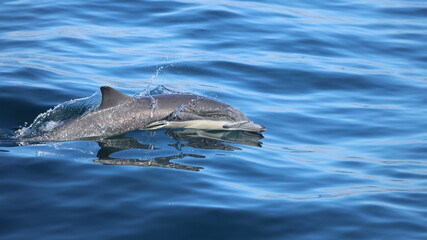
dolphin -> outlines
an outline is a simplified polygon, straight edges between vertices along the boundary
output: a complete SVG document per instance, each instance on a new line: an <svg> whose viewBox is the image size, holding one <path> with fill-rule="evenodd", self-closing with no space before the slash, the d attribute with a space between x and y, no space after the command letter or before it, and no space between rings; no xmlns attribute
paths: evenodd
<svg viewBox="0 0 427 240"><path fill-rule="evenodd" d="M253 132L261 132L265 131L265 127L254 123L248 119L245 115L235 108L227 104L202 96L190 94L166 94L137 98L130 97L108 86L104 86L100 88L102 95L102 101L100 106L95 110L77 119L73 120L55 128L51 131L37 137L32 140L49 142L54 141L67 141L109 137L126 133L135 130L167 128L177 128L232 131L237 130Z"/></svg>

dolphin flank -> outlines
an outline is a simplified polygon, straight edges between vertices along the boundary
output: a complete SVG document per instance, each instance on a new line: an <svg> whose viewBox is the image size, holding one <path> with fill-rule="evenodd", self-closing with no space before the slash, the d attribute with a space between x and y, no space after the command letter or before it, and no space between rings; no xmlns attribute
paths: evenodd
<svg viewBox="0 0 427 240"><path fill-rule="evenodd" d="M102 93L102 103L97 109L79 118L64 124L36 138L37 141L61 141L74 140L97 137L108 137L125 133L133 130L140 129L179 128L214 130L238 130L254 132L260 132L265 131L265 127L251 122L245 115L235 108L227 104L211 99L197 95L179 94L173 94L157 95L139 98L134 98L126 95L108 86L104 86L100 88Z"/></svg>

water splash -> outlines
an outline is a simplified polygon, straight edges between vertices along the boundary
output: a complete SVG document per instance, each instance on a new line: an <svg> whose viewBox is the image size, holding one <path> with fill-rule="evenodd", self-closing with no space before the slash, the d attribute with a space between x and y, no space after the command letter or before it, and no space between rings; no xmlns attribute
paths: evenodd
<svg viewBox="0 0 427 240"><path fill-rule="evenodd" d="M98 91L88 97L70 100L64 103L58 105L50 109L43 113L39 114L31 124L27 128L27 124L21 127L14 132L15 135L14 138L29 138L33 137L38 136L46 132L50 131L59 126L67 122L78 118L94 110L99 106L100 98L100 94Z"/></svg>
<svg viewBox="0 0 427 240"><path fill-rule="evenodd" d="M43 113L39 114L29 126L27 123L15 130L13 138L16 139L22 139L31 138L42 135L42 134L50 131L70 121L83 116L93 111L99 106L101 99L101 93L98 91L88 97L69 100L50 109ZM150 117L154 117L154 112L157 106L157 100L151 96L161 94L171 94L178 93L161 85L149 90L148 86L146 89L135 96L136 97L150 97L151 101L151 106ZM155 73L154 77L158 75L163 67L161 67ZM182 109L176 112L178 114Z"/></svg>
<svg viewBox="0 0 427 240"><path fill-rule="evenodd" d="M153 118L155 109L156 109L158 102L158 100L153 98L150 94L151 99L150 97L151 103L150 118Z"/></svg>
<svg viewBox="0 0 427 240"><path fill-rule="evenodd" d="M169 122L170 121L177 119L177 118L179 114L185 107L185 105L180 105L182 106L178 107L173 113L172 112L168 118Z"/></svg>
<svg viewBox="0 0 427 240"><path fill-rule="evenodd" d="M170 89L169 89L162 85L158 85L157 87L153 88L152 87L154 81L159 75L163 70L175 66L172 64L168 65L164 65L157 67L154 74L153 74L148 82L148 84L144 90L134 95L134 97L138 98L145 97L150 97L153 95L164 94L177 93Z"/></svg>

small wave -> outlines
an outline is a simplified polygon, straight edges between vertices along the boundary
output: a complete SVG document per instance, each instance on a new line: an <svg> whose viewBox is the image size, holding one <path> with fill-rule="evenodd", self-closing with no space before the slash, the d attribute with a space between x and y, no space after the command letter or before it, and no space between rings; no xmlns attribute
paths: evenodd
<svg viewBox="0 0 427 240"><path fill-rule="evenodd" d="M95 93L88 97L70 100L56 106L38 115L32 123L28 126L26 122L24 126L20 126L14 133L14 139L26 139L39 136L56 128L70 121L83 116L91 112L97 108L101 101L101 95L99 91L96 91ZM139 98L146 97L150 97L154 95L181 93L160 85L150 90L147 88L133 96ZM156 100L153 98L151 115L157 106Z"/></svg>
<svg viewBox="0 0 427 240"><path fill-rule="evenodd" d="M99 92L95 92L95 93L88 97L76 99L73 99L58 105L50 109L45 112L38 115L32 123L28 126L25 125L18 128L14 133L15 134L14 138L18 139L22 139L35 137L52 130L57 127L62 125L65 123L80 117L92 111L98 107L100 100L100 96Z"/></svg>

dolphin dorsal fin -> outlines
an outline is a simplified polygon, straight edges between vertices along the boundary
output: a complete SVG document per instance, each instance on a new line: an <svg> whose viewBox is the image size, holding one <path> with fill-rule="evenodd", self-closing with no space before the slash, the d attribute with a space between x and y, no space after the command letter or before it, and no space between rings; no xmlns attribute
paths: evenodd
<svg viewBox="0 0 427 240"><path fill-rule="evenodd" d="M104 86L100 88L102 95L102 101L100 107L96 110L100 110L112 107L117 105L129 99L131 99L132 98L108 86Z"/></svg>

